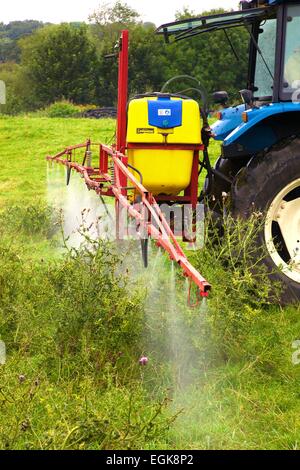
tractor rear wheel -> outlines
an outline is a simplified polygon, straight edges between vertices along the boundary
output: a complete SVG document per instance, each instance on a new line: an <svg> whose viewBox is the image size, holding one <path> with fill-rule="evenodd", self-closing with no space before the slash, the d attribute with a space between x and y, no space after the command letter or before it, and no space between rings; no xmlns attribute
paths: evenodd
<svg viewBox="0 0 300 470"><path fill-rule="evenodd" d="M282 302L286 304L300 300L300 139L298 138L273 149L263 156L253 158L249 164L239 172L231 190L231 204L233 216L247 219L255 210L264 214L264 225L259 236L259 241L266 249L266 257L263 261L270 273L271 278L281 282L283 286Z"/></svg>

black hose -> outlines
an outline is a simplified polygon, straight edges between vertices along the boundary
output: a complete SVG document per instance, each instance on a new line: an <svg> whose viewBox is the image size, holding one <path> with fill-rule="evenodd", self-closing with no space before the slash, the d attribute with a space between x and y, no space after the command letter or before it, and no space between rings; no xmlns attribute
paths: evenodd
<svg viewBox="0 0 300 470"><path fill-rule="evenodd" d="M131 165L127 163L127 166L135 172L138 173L138 174L140 178L140 183L143 184L143 177L141 172L137 169Z"/></svg>

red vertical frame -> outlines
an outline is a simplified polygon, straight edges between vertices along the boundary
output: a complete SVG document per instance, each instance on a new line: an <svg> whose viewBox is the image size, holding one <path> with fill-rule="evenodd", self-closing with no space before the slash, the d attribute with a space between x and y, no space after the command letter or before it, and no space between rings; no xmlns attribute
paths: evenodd
<svg viewBox="0 0 300 470"><path fill-rule="evenodd" d="M117 150L121 153L125 153L126 143L126 115L127 111L128 89L128 47L129 41L128 30L123 30L121 36L120 40L119 61L118 84L118 103L117 126Z"/></svg>
<svg viewBox="0 0 300 470"><path fill-rule="evenodd" d="M194 151L191 182L191 195L190 193L191 198L191 202L193 210L196 210L198 202L198 189L199 169L199 151Z"/></svg>
<svg viewBox="0 0 300 470"><path fill-rule="evenodd" d="M119 48L119 60L118 83L118 103L117 126L117 150L121 153L125 154L126 148L127 107L128 93L128 61L129 39L128 30L124 30L121 34ZM120 184L122 193L126 198L127 194L127 190L125 189L127 185L127 180L126 175L120 174ZM127 167L127 157L125 156L122 160Z"/></svg>
<svg viewBox="0 0 300 470"><path fill-rule="evenodd" d="M129 35L127 30L123 30L119 42L118 74L118 92L117 127L117 137L116 148L118 152L125 154L126 150L127 112L128 88L128 65ZM127 177L115 166L114 170L115 172L115 183L121 190L123 196L127 197ZM118 240L122 238L124 229L123 223L123 219L121 216L121 204L116 200L115 208L116 212L116 236ZM124 156L121 161L127 166L127 157Z"/></svg>
<svg viewBox="0 0 300 470"><path fill-rule="evenodd" d="M198 200L198 189L199 167L199 151L195 149L193 156L192 172L191 177L191 181L189 187L186 189L184 194L190 199L190 202L192 206L192 209L195 210L197 206Z"/></svg>

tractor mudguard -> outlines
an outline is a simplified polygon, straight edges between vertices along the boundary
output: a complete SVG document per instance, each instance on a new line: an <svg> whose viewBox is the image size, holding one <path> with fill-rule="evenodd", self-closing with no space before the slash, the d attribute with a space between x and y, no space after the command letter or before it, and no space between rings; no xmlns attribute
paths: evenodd
<svg viewBox="0 0 300 470"><path fill-rule="evenodd" d="M257 153L273 146L280 140L300 131L299 115L300 111L300 102L293 103L288 102L286 103L274 103L265 105L259 108L253 108L243 112L245 114L242 118L242 122L224 138L222 149L222 154L223 158L233 158L256 154ZM293 119L293 112L295 114Z"/></svg>
<svg viewBox="0 0 300 470"><path fill-rule="evenodd" d="M226 108L219 112L221 118L211 126L212 132L215 140L220 141L224 141L227 136L233 132L236 128L242 124L242 115L245 110L245 104L233 107Z"/></svg>

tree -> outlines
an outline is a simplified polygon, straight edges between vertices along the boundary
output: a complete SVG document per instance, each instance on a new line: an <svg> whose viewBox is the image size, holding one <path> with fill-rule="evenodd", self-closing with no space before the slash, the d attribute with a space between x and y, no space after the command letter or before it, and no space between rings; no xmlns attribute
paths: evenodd
<svg viewBox="0 0 300 470"><path fill-rule="evenodd" d="M172 51L174 54L174 46L165 46L163 38L154 34L155 26L139 24L130 28L129 63L129 96L150 91L159 91L165 81L172 76L174 69L174 57L172 57ZM106 54L114 50L115 41L105 37L102 43L102 49L100 59L100 70L101 72L99 76L101 93L98 98L99 104L107 106L114 104L115 106L117 99L117 58L108 60L105 59Z"/></svg>
<svg viewBox="0 0 300 470"><path fill-rule="evenodd" d="M16 41L13 40L7 37L2 37L4 38L0 38L0 63L11 62L18 62L20 57L20 50L16 42Z"/></svg>
<svg viewBox="0 0 300 470"><path fill-rule="evenodd" d="M120 1L116 1L114 5L107 3L102 3L99 7L89 18L90 23L95 36L98 40L103 39L116 42L121 31L125 28L130 29L140 22L140 14L126 4ZM102 43L98 49L100 52Z"/></svg>
<svg viewBox="0 0 300 470"><path fill-rule="evenodd" d="M102 3L94 12L89 18L90 21L102 26L106 26L110 24L120 24L129 26L130 25L137 23L140 17L139 13L137 12L125 3L123 3L120 1L116 1L114 5L107 3Z"/></svg>
<svg viewBox="0 0 300 470"><path fill-rule="evenodd" d="M231 96L233 101L239 100L239 95L238 90L246 86L247 76L247 62L249 42L249 34L245 27L240 27L228 30L228 36L237 53L239 60L234 55L229 42L225 35L224 31L220 31L201 34L190 39L178 43L175 60L175 64L178 69L190 75L196 76L209 92L221 89L226 89ZM178 20L188 18L192 16L196 17L208 15L221 14L225 13L225 9L215 9L199 14L192 12L185 8L182 12L177 12L176 17Z"/></svg>
<svg viewBox="0 0 300 470"><path fill-rule="evenodd" d="M31 84L34 90L38 101L42 104L47 104L57 100L68 99L78 104L92 102L95 98L95 92L97 85L97 76L98 62L95 47L89 38L86 26L73 26L66 24L62 24L57 26L52 26L41 29L31 36L22 40L20 44L22 52L22 65L26 71L27 77Z"/></svg>
<svg viewBox="0 0 300 470"><path fill-rule="evenodd" d="M178 20L182 20L193 17L196 17L196 15L194 11L193 10L189 10L188 7L184 6L182 10L180 10L176 11L175 16L176 21Z"/></svg>
<svg viewBox="0 0 300 470"><path fill-rule="evenodd" d="M9 62L0 64L0 80L4 81L6 86L6 104L0 106L2 113L11 114L17 114L21 112L28 111L34 108L35 100L34 96L32 94L32 90L29 83L24 77L23 69L20 65L13 62Z"/></svg>
<svg viewBox="0 0 300 470"><path fill-rule="evenodd" d="M27 20L25 21L14 21L7 24L0 23L0 63L11 62L19 62L21 53L20 49L18 45L18 40L33 33L36 30L46 25L41 22L33 20Z"/></svg>

